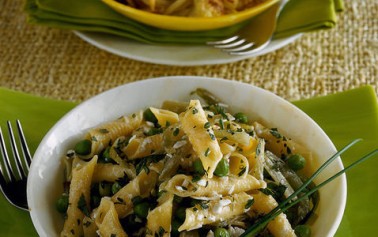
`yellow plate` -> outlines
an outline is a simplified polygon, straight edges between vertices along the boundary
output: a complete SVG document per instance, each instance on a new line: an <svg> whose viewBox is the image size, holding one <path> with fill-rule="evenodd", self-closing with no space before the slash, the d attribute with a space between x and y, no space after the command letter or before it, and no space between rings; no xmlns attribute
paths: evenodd
<svg viewBox="0 0 378 237"><path fill-rule="evenodd" d="M260 13L280 0L268 0L254 7L244 10L240 12L216 17L188 17L164 15L156 14L149 12L130 7L114 0L101 0L106 4L116 11L123 15L142 23L155 27L168 30L189 31L195 31L210 30L230 26L239 23L252 17Z"/></svg>

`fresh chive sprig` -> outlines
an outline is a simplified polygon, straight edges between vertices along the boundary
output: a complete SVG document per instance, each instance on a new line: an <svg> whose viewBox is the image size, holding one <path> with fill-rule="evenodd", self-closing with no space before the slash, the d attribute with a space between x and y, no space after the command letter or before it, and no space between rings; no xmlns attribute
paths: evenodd
<svg viewBox="0 0 378 237"><path fill-rule="evenodd" d="M343 153L362 139L356 139L336 153L331 157L323 164L319 168L312 176L291 195L281 203L275 208L246 230L240 237L250 237L255 235L261 231L269 222L279 215L315 192L319 189L350 169L354 167L372 157L378 153L378 149L376 149L359 159L321 183L308 191L300 197L294 200L293 199L314 180L328 165Z"/></svg>

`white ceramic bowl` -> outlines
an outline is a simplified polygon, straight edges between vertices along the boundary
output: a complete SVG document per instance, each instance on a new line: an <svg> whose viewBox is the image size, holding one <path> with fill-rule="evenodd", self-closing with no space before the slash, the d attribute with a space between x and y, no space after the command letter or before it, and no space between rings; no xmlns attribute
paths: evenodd
<svg viewBox="0 0 378 237"><path fill-rule="evenodd" d="M211 78L184 76L168 77L150 79L128 84L112 89L90 99L76 107L62 118L45 136L35 153L29 175L27 191L31 217L38 234L42 237L58 237L63 224L63 218L55 209L55 201L62 192L63 167L61 163L61 159L65 152L75 144L84 134L86 130L103 122L112 120L124 114L129 114L147 106L160 106L162 101L169 99L182 100L188 100L190 92L199 87L207 89L213 93L237 111L245 112L250 118L262 121L269 126L278 128L286 135L300 142L307 147L319 157L319 165L336 152L334 145L322 129L307 115L289 102L265 90L249 85L229 80ZM341 221L346 201L346 179L344 175L320 189L320 201L316 211L316 218L310 223L314 237L320 237L333 236ZM343 168L341 160L337 159L330 167L325 170L316 182L328 177Z"/></svg>

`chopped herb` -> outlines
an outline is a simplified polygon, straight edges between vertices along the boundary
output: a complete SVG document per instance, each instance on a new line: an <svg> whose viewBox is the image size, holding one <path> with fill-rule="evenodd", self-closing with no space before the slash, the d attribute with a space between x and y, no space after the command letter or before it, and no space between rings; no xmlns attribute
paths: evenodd
<svg viewBox="0 0 378 237"><path fill-rule="evenodd" d="M193 115L194 114L198 113L198 109L197 108L193 108L192 111Z"/></svg>
<svg viewBox="0 0 378 237"><path fill-rule="evenodd" d="M220 143L221 142L228 140L228 138L226 137L224 137L220 139Z"/></svg>
<svg viewBox="0 0 378 237"><path fill-rule="evenodd" d="M156 128L155 127L151 128L147 133L145 133L146 136L150 136L162 133L163 132L163 128L159 127L161 128Z"/></svg>
<svg viewBox="0 0 378 237"><path fill-rule="evenodd" d="M242 176L246 171L246 167L244 166L240 171L238 174L238 176Z"/></svg>
<svg viewBox="0 0 378 237"><path fill-rule="evenodd" d="M209 207L209 205L208 204L204 202L200 202L199 204L202 209L208 209Z"/></svg>
<svg viewBox="0 0 378 237"><path fill-rule="evenodd" d="M216 140L216 138L214 134L210 132L209 131L209 135L211 139L212 140Z"/></svg>
<svg viewBox="0 0 378 237"><path fill-rule="evenodd" d="M204 128L208 129L208 127L209 129L211 125L210 122L206 122L204 125Z"/></svg>
<svg viewBox="0 0 378 237"><path fill-rule="evenodd" d="M110 132L106 129L104 128L102 128L98 130L100 131L98 132L105 134Z"/></svg>
<svg viewBox="0 0 378 237"><path fill-rule="evenodd" d="M150 109L149 108L147 109L143 112L143 116L145 120L150 122L154 123L154 124L158 122L157 119Z"/></svg>
<svg viewBox="0 0 378 237"><path fill-rule="evenodd" d="M271 127L270 132L275 138L280 139L282 138L282 135L279 133L277 128L272 128Z"/></svg>
<svg viewBox="0 0 378 237"><path fill-rule="evenodd" d="M84 221L83 225L88 228L92 223L89 221L85 222Z"/></svg>
<svg viewBox="0 0 378 237"><path fill-rule="evenodd" d="M164 126L169 127L170 126L170 122L168 121L166 121L166 125Z"/></svg>
<svg viewBox="0 0 378 237"><path fill-rule="evenodd" d="M266 188L262 189L259 189L261 192L267 195L270 195L279 202L281 202L284 198L284 193L287 188L287 187L281 184L278 184L271 182L269 183L268 183Z"/></svg>
<svg viewBox="0 0 378 237"><path fill-rule="evenodd" d="M111 237L117 237L117 235L112 233L110 236Z"/></svg>
<svg viewBox="0 0 378 237"><path fill-rule="evenodd" d="M236 121L241 123L245 123L244 124L248 122L248 118L247 115L244 114L244 113L238 112L240 113L236 113L234 116Z"/></svg>
<svg viewBox="0 0 378 237"><path fill-rule="evenodd" d="M143 169L147 174L150 172L150 171L147 165L147 159L142 159L136 166L136 171L138 175Z"/></svg>
<svg viewBox="0 0 378 237"><path fill-rule="evenodd" d="M148 167L150 163L155 163L159 161L165 157L166 156L162 154L158 154L156 155L152 155L142 158L136 166L136 171L138 175L143 169L147 174L148 174L150 170L149 169ZM154 152L152 149L151 152Z"/></svg>
<svg viewBox="0 0 378 237"><path fill-rule="evenodd" d="M208 156L210 152L210 148L208 147L205 152L204 155L207 157Z"/></svg>
<svg viewBox="0 0 378 237"><path fill-rule="evenodd" d="M245 207L245 209L249 209L253 204L254 203L254 199L249 199L246 204Z"/></svg>
<svg viewBox="0 0 378 237"><path fill-rule="evenodd" d="M224 124L222 119L219 119L219 124L221 129L223 130L224 128Z"/></svg>
<svg viewBox="0 0 378 237"><path fill-rule="evenodd" d="M82 194L79 199L77 206L77 208L81 210L86 216L90 216L90 213L88 209L87 204L85 199L84 194Z"/></svg>
<svg viewBox="0 0 378 237"><path fill-rule="evenodd" d="M136 114L134 112L132 115L132 118L135 118L136 116Z"/></svg>
<svg viewBox="0 0 378 237"><path fill-rule="evenodd" d="M93 141L98 141L96 137L94 136L92 136L91 139Z"/></svg>

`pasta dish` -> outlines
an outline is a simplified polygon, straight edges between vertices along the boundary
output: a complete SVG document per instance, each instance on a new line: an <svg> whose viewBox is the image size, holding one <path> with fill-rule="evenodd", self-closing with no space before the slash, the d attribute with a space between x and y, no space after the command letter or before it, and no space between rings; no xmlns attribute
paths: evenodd
<svg viewBox="0 0 378 237"><path fill-rule="evenodd" d="M64 190L55 207L65 216L61 237L76 236L92 236L113 237L136 236L240 236L251 225L277 206L283 200L293 193L302 183L302 179L312 155L296 142L281 134L277 128L269 128L256 121L250 121L246 114L239 112L235 113L206 90L197 89L195 93L196 97L188 102L165 101L160 108L150 107L100 125L89 130L83 139L67 152L63 160L65 168ZM294 236L311 231L305 224L317 203L315 197L308 197L271 221L258 236Z"/></svg>
<svg viewBox="0 0 378 237"><path fill-rule="evenodd" d="M166 15L186 16L195 17L211 17L224 15L241 11L255 6L267 0L119 0L118 2L122 3L131 7L154 13Z"/></svg>

